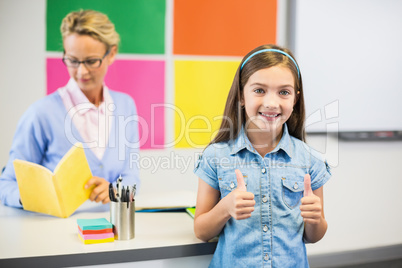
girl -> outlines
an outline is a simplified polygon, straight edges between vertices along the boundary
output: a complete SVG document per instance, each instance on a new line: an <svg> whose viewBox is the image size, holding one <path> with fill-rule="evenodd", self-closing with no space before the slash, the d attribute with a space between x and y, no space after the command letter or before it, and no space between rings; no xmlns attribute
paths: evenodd
<svg viewBox="0 0 402 268"><path fill-rule="evenodd" d="M113 24L105 14L90 10L83 10L76 12L72 12L63 19L61 29L64 50L63 61L71 78L67 85L33 104L25 113L19 122L10 153L10 157L6 167L0 178L0 198L2 204L15 207L22 207L13 166L13 159L22 159L42 165L53 170L67 151L78 141L83 143L90 168L94 177L88 181L86 188L95 186L90 196L90 200L105 203L109 202L108 185L121 174L128 185L139 184L139 175L136 166L130 168L129 157L130 153L138 153L138 147L132 146L117 146L116 141L125 145L127 140L132 144L138 141L138 126L136 121L126 119L137 114L134 102L128 95L110 90L104 83L104 78L110 65L114 62L119 41L119 36ZM124 119L124 129L118 129L117 119Z"/></svg>
<svg viewBox="0 0 402 268"><path fill-rule="evenodd" d="M289 50L271 45L263 45L253 50L244 57L237 71L227 99L223 120L217 135L203 153L196 165L194 172L199 177L199 181L194 228L197 237L205 242L218 235L219 239L210 267L308 267L305 242L315 243L324 236L327 228L323 207L323 186L331 177L328 165L320 158L319 154L306 146L304 129L305 113L301 75L298 65Z"/></svg>

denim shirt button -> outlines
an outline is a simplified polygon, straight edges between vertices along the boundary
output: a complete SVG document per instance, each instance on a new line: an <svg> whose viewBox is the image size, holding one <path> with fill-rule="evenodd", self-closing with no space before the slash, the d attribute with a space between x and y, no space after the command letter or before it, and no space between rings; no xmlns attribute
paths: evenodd
<svg viewBox="0 0 402 268"><path fill-rule="evenodd" d="M293 187L296 191L299 187L297 182L296 181Z"/></svg>
<svg viewBox="0 0 402 268"><path fill-rule="evenodd" d="M263 169L261 170L264 175L266 173L266 169L265 168L261 168Z"/></svg>
<svg viewBox="0 0 402 268"><path fill-rule="evenodd" d="M267 225L264 225L263 230L265 232L269 231L268 230L268 229Z"/></svg>
<svg viewBox="0 0 402 268"><path fill-rule="evenodd" d="M232 190L235 186L235 185L232 181L230 185L230 186Z"/></svg>
<svg viewBox="0 0 402 268"><path fill-rule="evenodd" d="M266 203L268 200L266 196L263 196L262 201L264 203Z"/></svg>
<svg viewBox="0 0 402 268"><path fill-rule="evenodd" d="M269 255L267 254L265 254L264 259L266 261L270 260L269 259Z"/></svg>

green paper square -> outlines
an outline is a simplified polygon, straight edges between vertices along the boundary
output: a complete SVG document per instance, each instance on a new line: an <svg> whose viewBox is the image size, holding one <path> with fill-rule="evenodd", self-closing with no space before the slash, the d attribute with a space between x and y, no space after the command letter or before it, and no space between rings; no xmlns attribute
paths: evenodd
<svg viewBox="0 0 402 268"><path fill-rule="evenodd" d="M115 25L116 31L120 34L121 42L118 52L132 54L164 54L165 50L164 41L165 43L165 23L166 5L165 0L115 0L111 1L93 0L70 0L66 1L56 0L47 0L46 15L46 25L47 29L46 46L46 51L63 51L60 27L62 19L71 11L77 11L81 9L92 9L106 14Z"/></svg>

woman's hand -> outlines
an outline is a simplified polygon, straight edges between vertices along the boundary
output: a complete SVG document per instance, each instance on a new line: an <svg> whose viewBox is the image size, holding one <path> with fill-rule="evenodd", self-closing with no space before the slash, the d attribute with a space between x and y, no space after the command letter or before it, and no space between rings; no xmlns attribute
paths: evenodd
<svg viewBox="0 0 402 268"><path fill-rule="evenodd" d="M89 180L85 186L85 190L93 186L95 186L90 195L89 199L92 201L99 202L103 202L101 203L105 204L110 202L109 195L109 182L102 178L95 176Z"/></svg>

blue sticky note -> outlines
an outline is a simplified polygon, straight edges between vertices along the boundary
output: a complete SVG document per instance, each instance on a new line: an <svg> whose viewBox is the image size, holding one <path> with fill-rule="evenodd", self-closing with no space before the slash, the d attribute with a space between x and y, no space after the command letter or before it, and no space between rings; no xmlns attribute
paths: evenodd
<svg viewBox="0 0 402 268"><path fill-rule="evenodd" d="M107 219L103 218L99 218L97 219L77 219L77 223L81 230L99 230L113 228L113 226Z"/></svg>

